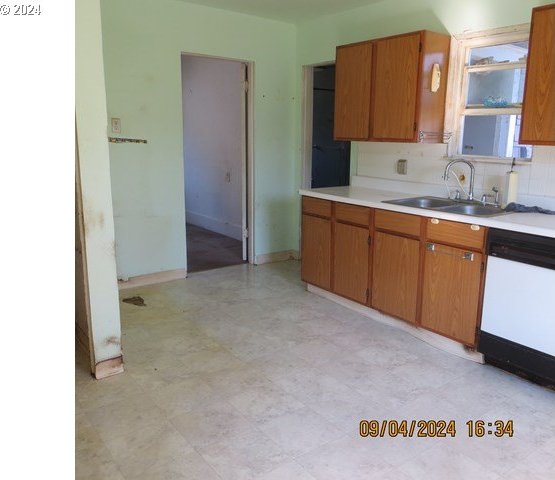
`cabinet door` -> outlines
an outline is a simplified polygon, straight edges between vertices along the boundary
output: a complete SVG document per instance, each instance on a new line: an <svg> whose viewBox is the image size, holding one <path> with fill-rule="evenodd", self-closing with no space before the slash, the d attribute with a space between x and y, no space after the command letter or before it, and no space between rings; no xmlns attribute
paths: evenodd
<svg viewBox="0 0 555 480"><path fill-rule="evenodd" d="M303 281L329 290L331 286L331 222L330 220L303 214L302 219L302 252L301 275Z"/></svg>
<svg viewBox="0 0 555 480"><path fill-rule="evenodd" d="M528 59L523 105L520 144L555 145L555 11L555 5L544 6L533 10Z"/></svg>
<svg viewBox="0 0 555 480"><path fill-rule="evenodd" d="M383 140L411 141L416 139L416 110L420 49L420 33L383 39L375 42L375 53L374 98L372 116L372 138Z"/></svg>
<svg viewBox="0 0 555 480"><path fill-rule="evenodd" d="M368 139L369 135L371 80L372 58L372 42L366 42L357 44L338 47L336 53L335 105L334 120L334 135L335 139L352 140L363 140Z"/></svg>
<svg viewBox="0 0 555 480"><path fill-rule="evenodd" d="M334 248L334 292L340 295L351 299L361 303L366 304L368 299L369 263L369 252L370 248L368 243L369 235L369 229L340 223L335 223Z"/></svg>
<svg viewBox="0 0 555 480"><path fill-rule="evenodd" d="M474 345L478 315L483 258L481 254L429 242L426 246L424 272L421 322L422 326L468 345Z"/></svg>
<svg viewBox="0 0 555 480"><path fill-rule="evenodd" d="M416 240L380 232L376 232L373 257L372 307L376 309L414 323L416 321L420 242Z"/></svg>

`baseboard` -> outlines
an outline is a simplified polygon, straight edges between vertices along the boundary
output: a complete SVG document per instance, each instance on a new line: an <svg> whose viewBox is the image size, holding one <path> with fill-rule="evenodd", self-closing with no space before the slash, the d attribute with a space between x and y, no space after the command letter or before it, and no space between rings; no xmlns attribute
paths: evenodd
<svg viewBox="0 0 555 480"><path fill-rule="evenodd" d="M241 225L229 223L224 221L201 214L187 211L186 214L186 219L187 223L233 238L242 242L242 229Z"/></svg>
<svg viewBox="0 0 555 480"><path fill-rule="evenodd" d="M123 356L118 357L100 362L95 365L95 373L94 371L95 378L99 380L111 376L118 374L123 373L124 369L123 362Z"/></svg>
<svg viewBox="0 0 555 480"><path fill-rule="evenodd" d="M469 349L463 345L455 341L421 328L412 325L403 321L384 314L373 309L344 298L313 285L307 284L308 291L333 301L359 313L371 319L405 331L415 337L420 339L437 348L460 357L482 364L484 363L484 357L481 353Z"/></svg>
<svg viewBox="0 0 555 480"><path fill-rule="evenodd" d="M290 260L294 259L295 260L299 260L299 252L295 250L288 250L286 251L276 252L264 254L256 255L254 263L257 265L262 265L262 264L278 262Z"/></svg>
<svg viewBox="0 0 555 480"><path fill-rule="evenodd" d="M171 270L131 277L127 280L118 280L118 286L120 290L166 282L186 278L187 274L187 269L177 269L175 270Z"/></svg>

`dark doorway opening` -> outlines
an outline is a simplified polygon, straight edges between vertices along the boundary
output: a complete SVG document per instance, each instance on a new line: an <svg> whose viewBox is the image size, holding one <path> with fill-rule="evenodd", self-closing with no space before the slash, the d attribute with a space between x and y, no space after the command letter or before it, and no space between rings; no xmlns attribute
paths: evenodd
<svg viewBox="0 0 555 480"><path fill-rule="evenodd" d="M312 188L349 185L350 177L350 141L335 141L333 137L335 86L335 65L313 67L313 118L312 151L311 184Z"/></svg>

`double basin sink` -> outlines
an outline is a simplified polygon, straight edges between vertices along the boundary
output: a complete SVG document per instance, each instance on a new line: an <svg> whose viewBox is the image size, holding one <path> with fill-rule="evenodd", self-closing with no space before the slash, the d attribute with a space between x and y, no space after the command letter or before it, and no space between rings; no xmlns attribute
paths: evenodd
<svg viewBox="0 0 555 480"><path fill-rule="evenodd" d="M387 201L383 201L383 203L393 204L417 208L427 209L442 212L483 217L491 217L505 214L506 212L499 207L480 204L482 203L460 200L455 200L444 198L427 196L421 197L413 197Z"/></svg>

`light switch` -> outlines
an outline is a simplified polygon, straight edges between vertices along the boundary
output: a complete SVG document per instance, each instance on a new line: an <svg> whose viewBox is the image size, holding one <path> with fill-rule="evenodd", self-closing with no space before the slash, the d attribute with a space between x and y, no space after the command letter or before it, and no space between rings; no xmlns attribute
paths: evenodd
<svg viewBox="0 0 555 480"><path fill-rule="evenodd" d="M111 118L111 127L112 133L121 133L121 122L120 118L116 118L115 117Z"/></svg>

